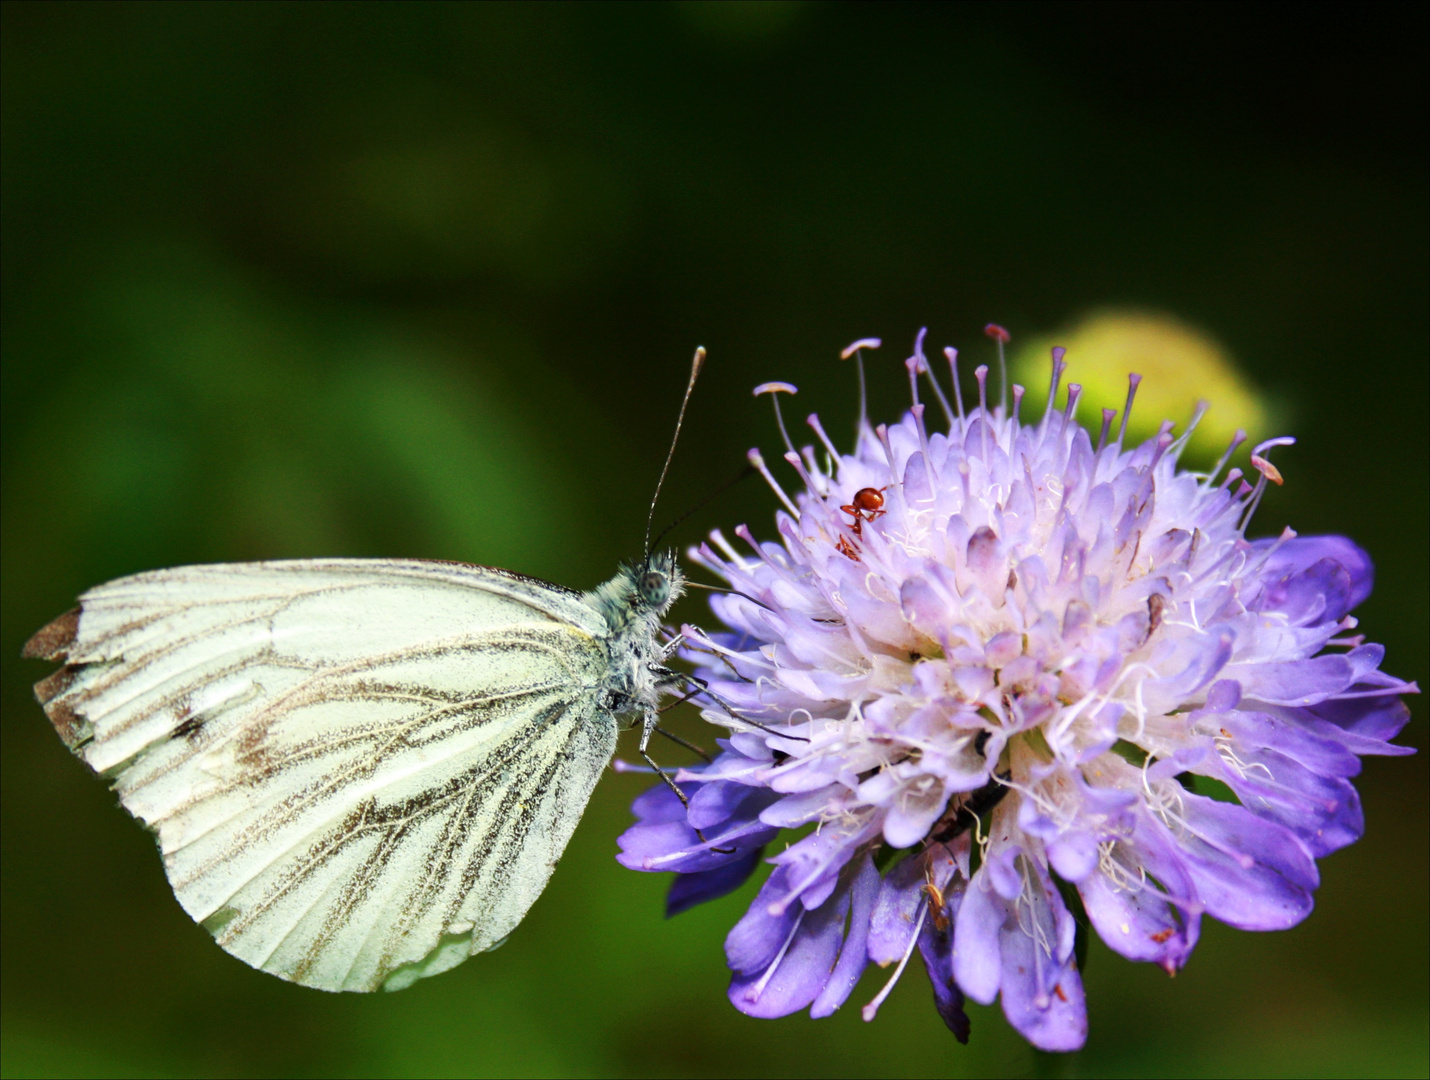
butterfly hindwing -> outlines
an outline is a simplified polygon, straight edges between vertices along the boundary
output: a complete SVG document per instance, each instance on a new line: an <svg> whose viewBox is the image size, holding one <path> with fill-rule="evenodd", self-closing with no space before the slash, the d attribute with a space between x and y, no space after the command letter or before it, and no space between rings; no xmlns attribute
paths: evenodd
<svg viewBox="0 0 1430 1080"><path fill-rule="evenodd" d="M394 988L449 967L506 936L540 894L615 746L615 723L600 706L599 691L607 663L602 620L576 593L503 572L457 564L368 560L327 560L180 568L124 578L86 593L79 609L38 633L26 651L66 662L36 689L61 735L91 766L111 777L125 807L156 832L169 878L183 907L229 951L257 968L329 991Z"/></svg>

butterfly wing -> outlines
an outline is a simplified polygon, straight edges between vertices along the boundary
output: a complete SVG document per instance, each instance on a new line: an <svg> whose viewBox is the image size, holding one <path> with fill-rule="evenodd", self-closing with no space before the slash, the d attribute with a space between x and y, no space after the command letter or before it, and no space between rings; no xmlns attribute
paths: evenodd
<svg viewBox="0 0 1430 1080"><path fill-rule="evenodd" d="M60 735L92 768L111 778L125 808L156 832L170 883L184 909L236 957L286 979L328 990L397 989L498 943L516 926L544 887L616 745L615 723L598 702L607 663L601 617L575 593L505 572L460 564L377 560L327 560L188 567L141 574L102 585L31 640L25 652L66 662L35 689Z"/></svg>

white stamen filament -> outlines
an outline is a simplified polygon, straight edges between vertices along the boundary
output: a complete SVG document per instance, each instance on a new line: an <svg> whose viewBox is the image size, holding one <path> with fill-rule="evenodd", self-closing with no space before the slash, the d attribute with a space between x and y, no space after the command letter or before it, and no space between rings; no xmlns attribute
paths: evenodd
<svg viewBox="0 0 1430 1080"><path fill-rule="evenodd" d="M958 375L957 363L958 351L952 347L945 347L943 351L948 361L951 372L951 377L959 419L963 421L966 417Z"/></svg>
<svg viewBox="0 0 1430 1080"><path fill-rule="evenodd" d="M785 492L770 472L758 450L752 448L747 455L748 459L756 468L792 516L797 518L799 514L798 508Z"/></svg>
<svg viewBox="0 0 1430 1080"><path fill-rule="evenodd" d="M784 942L776 956L755 985L745 993L746 1000L752 1002L757 1001L779 965L797 933L805 912L801 910Z"/></svg>
<svg viewBox="0 0 1430 1080"><path fill-rule="evenodd" d="M889 995L901 976L916 946L929 907L920 896L919 906L920 912L907 946L894 972L874 998L861 1009L861 1018L868 1023L874 1019L879 1008Z"/></svg>

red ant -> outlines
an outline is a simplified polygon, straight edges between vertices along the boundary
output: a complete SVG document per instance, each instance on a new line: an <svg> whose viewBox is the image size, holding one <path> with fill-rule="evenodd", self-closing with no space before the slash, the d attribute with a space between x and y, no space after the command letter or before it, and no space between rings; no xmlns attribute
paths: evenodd
<svg viewBox="0 0 1430 1080"><path fill-rule="evenodd" d="M850 504L841 506L840 510L853 516L852 531L855 537L862 536L862 524L886 513L882 508L885 501L882 492L888 488L877 489L866 487L855 493ZM857 550L845 536L840 536L836 545L837 550L853 561L859 562Z"/></svg>
<svg viewBox="0 0 1430 1080"><path fill-rule="evenodd" d="M888 488L877 489L866 487L856 492L853 497L851 503L840 507L843 512L850 514L853 518L852 531L856 537L861 535L862 524L886 513L882 508L885 502L882 492Z"/></svg>

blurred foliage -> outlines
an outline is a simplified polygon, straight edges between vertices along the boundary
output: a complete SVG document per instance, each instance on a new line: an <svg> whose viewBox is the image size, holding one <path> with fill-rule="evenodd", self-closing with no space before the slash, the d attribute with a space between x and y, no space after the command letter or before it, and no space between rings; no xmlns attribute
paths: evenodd
<svg viewBox="0 0 1430 1080"><path fill-rule="evenodd" d="M467 558L589 588L634 552L693 346L711 349L660 517L674 516L738 470L747 446L776 437L754 383L789 378L832 432L852 430L854 380L837 349L868 333L890 343L869 358L871 412L892 419L904 400L903 346L924 325L974 363L995 362L983 323L1009 326L1015 351L1097 309L1167 312L1219 342L1228 377L1283 405L1301 443L1276 459L1288 482L1265 500L1257 528L1350 533L1375 556L1379 586L1358 615L1395 674L1427 680L1427 222L1425 41L1405 6L1323 5L1291 22L1273 5L200 5L8 4L3 6L1 520L3 1067L4 1075L1020 1075L1425 1075L1427 1068L1427 759L1366 763L1367 839L1325 861L1317 911L1294 931L1260 936L1209 926L1191 966L1174 981L1094 947L1087 975L1093 1034L1074 1059L1036 1059L993 1009L973 1009L973 1044L954 1044L912 970L871 1026L850 1006L829 1020L750 1021L726 1003L722 939L751 890L664 922L661 879L620 870L610 857L640 777L605 779L551 887L505 949L392 997L332 997L286 985L225 956L172 900L150 841L53 736L28 691L43 667L17 659L23 640L87 586L138 569L189 562L321 554ZM748 483L700 511L676 536L746 520L767 531L774 500ZM1425 750L1424 707L1417 698L1407 740Z"/></svg>

